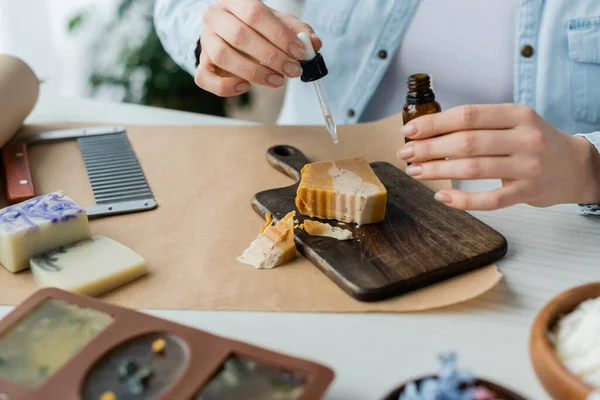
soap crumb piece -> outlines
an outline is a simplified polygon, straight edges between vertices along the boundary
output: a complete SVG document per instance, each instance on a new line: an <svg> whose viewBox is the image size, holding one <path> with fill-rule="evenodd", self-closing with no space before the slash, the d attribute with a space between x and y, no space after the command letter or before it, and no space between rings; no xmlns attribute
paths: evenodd
<svg viewBox="0 0 600 400"><path fill-rule="evenodd" d="M104 392L100 397L99 400L117 400L117 398L115 394L111 391L106 391L108 392Z"/></svg>
<svg viewBox="0 0 600 400"><path fill-rule="evenodd" d="M338 220L338 225L342 226L346 225L346 223L339 221Z"/></svg>
<svg viewBox="0 0 600 400"><path fill-rule="evenodd" d="M166 346L166 342L163 338L155 340L152 344L152 351L155 353L162 353L164 349Z"/></svg>
<svg viewBox="0 0 600 400"><path fill-rule="evenodd" d="M265 229L272 225L272 221L273 223L273 218L271 213L267 213L266 216L266 221L265 223L260 230L260 233L263 233Z"/></svg>
<svg viewBox="0 0 600 400"><path fill-rule="evenodd" d="M294 226L293 222L295 215L295 211L291 211L282 219L273 225L269 226L257 237L237 260L242 263L251 265L258 269L270 269L284 264L296 258L296 248L294 240Z"/></svg>
<svg viewBox="0 0 600 400"><path fill-rule="evenodd" d="M330 237L339 240L348 240L353 238L353 235L351 231L337 227L334 227L328 224L310 220L304 220L304 228L307 233L314 236Z"/></svg>

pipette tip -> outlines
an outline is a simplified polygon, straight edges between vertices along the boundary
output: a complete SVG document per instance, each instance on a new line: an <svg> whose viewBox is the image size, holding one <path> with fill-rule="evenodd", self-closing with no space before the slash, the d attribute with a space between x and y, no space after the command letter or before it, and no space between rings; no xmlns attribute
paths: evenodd
<svg viewBox="0 0 600 400"><path fill-rule="evenodd" d="M337 134L337 127L332 115L328 115L324 117L326 125L326 126L333 140L334 144L336 144L339 142Z"/></svg>

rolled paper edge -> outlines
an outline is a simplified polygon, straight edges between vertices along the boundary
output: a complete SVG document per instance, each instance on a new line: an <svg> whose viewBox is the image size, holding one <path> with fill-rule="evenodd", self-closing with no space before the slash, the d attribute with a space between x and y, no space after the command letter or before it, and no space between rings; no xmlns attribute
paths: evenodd
<svg viewBox="0 0 600 400"><path fill-rule="evenodd" d="M28 64L19 58L13 56L0 54L0 147L4 146L18 131L34 108L39 100L40 88L40 82L33 70Z"/></svg>

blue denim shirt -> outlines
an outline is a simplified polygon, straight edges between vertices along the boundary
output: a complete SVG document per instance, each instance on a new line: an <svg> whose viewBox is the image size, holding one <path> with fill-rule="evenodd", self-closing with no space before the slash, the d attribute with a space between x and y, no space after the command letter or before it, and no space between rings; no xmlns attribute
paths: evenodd
<svg viewBox="0 0 600 400"><path fill-rule="evenodd" d="M600 0L519 0L515 37L517 53L514 66L514 102L532 107L544 118L559 129L571 134L583 134L600 150ZM393 57L382 59L377 55L381 49L393 54L398 48L420 0L306 0L302 19L313 27L324 43L322 54L331 73L323 80L337 123L357 124ZM192 74L195 69L195 48L202 29L202 14L205 8L217 0L156 0L155 23L158 34L167 50L177 63ZM323 120L316 105L311 87L296 79L289 82L279 122L287 124L320 124ZM533 56L521 55L521 49L526 46L533 47Z"/></svg>

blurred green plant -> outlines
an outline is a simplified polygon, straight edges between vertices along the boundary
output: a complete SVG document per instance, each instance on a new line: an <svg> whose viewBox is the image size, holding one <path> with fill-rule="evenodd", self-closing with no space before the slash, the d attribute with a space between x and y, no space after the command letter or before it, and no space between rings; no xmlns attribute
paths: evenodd
<svg viewBox="0 0 600 400"><path fill-rule="evenodd" d="M115 18L104 24L90 44L87 50L89 64L91 68L88 80L92 96L106 90L119 91L122 95L122 101L172 109L222 116L226 115L226 102L232 100L245 107L251 102L249 94L232 99L224 99L198 88L195 84L193 78L173 61L163 48L154 28L153 19L154 0L119 0ZM69 20L67 29L70 34L75 34L83 29L93 14L90 10L81 10ZM132 25L136 28L131 32Z"/></svg>

